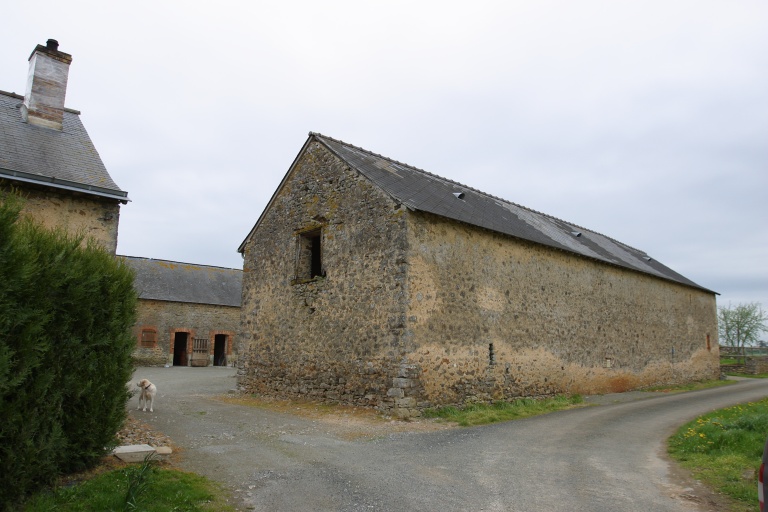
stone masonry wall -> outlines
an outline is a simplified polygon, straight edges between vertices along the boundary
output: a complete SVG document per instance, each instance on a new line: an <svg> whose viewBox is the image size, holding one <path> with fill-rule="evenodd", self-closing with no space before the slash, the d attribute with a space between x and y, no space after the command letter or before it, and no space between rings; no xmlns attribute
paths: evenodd
<svg viewBox="0 0 768 512"><path fill-rule="evenodd" d="M387 396L394 380L409 369L399 367L404 355L402 337L405 326L405 247L404 210L318 143L311 143L298 159L244 247L242 344L248 348L248 356L242 359L239 384L243 390L279 396L300 396L360 405L386 406L394 399ZM310 271L311 236L319 235L323 274L312 277Z"/></svg>
<svg viewBox="0 0 768 512"><path fill-rule="evenodd" d="M415 415L426 406L563 393L597 393L626 390L653 384L717 378L719 365L715 298L714 294L401 207L315 141L303 150L244 246L243 295L239 387L247 392L376 406L401 417Z"/></svg>
<svg viewBox="0 0 768 512"><path fill-rule="evenodd" d="M755 357L747 359L746 365L746 372L750 374L756 375L761 374L768 373L768 357Z"/></svg>
<svg viewBox="0 0 768 512"><path fill-rule="evenodd" d="M197 338L209 338L211 358L213 354L215 334L227 335L227 365L235 364L237 355L234 349L237 343L236 334L239 330L240 314L240 307L210 305L140 299L137 308L137 322L132 329L137 343L133 358L141 365L152 366L173 365L174 336L175 332L189 332L187 353L192 355L192 339ZM156 346L152 348L141 347L141 333L143 329L154 329L157 334Z"/></svg>
<svg viewBox="0 0 768 512"><path fill-rule="evenodd" d="M47 228L60 228L72 234L81 234L88 238L92 238L113 254L116 252L120 206L116 200L102 200L94 197L81 194L69 194L35 188L25 188L22 193L25 201L22 213L28 215Z"/></svg>
<svg viewBox="0 0 768 512"><path fill-rule="evenodd" d="M406 333L408 360L418 378L403 382L403 397L412 399L405 405L416 406L563 393L592 393L617 392L654 384L718 378L719 366L715 298L714 294L482 230L430 215L417 213L409 216L409 305Z"/></svg>

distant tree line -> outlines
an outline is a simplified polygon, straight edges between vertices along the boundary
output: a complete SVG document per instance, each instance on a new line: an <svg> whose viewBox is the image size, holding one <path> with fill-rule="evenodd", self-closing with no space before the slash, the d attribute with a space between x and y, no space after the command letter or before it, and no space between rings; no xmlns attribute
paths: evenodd
<svg viewBox="0 0 768 512"><path fill-rule="evenodd" d="M759 346L764 343L760 338L761 333L768 331L766 327L767 317L760 303L748 303L718 308L718 325L720 344L733 348L741 357L746 358L746 346Z"/></svg>

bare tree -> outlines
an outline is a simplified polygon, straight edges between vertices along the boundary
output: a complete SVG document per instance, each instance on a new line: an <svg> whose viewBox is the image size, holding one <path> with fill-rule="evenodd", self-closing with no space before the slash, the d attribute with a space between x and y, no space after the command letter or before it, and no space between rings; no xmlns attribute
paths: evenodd
<svg viewBox="0 0 768 512"><path fill-rule="evenodd" d="M746 354L745 347L759 344L759 336L761 332L768 331L766 324L768 318L762 309L760 303L748 303L738 305L718 308L718 322L719 336L722 343L736 349L746 361Z"/></svg>

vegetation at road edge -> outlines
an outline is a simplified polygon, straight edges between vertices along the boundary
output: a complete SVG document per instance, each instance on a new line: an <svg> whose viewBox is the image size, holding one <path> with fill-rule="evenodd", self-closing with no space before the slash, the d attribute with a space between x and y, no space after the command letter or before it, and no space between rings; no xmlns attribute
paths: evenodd
<svg viewBox="0 0 768 512"><path fill-rule="evenodd" d="M747 374L732 372L728 372L727 375L737 377L743 377L759 379L764 379L768 378L768 373L752 374Z"/></svg>
<svg viewBox="0 0 768 512"><path fill-rule="evenodd" d="M76 486L58 489L51 493L42 493L33 497L24 508L25 512L47 512L52 511L65 512L106 511L125 512L131 511L154 512L178 511L183 512L235 512L235 508L228 504L223 497L224 493L219 485L198 475L171 469L153 468L149 469L143 464L107 472L86 481Z"/></svg>
<svg viewBox="0 0 768 512"><path fill-rule="evenodd" d="M583 403L583 398L579 395L568 396L561 395L551 398L543 399L523 398L509 402L499 401L488 404L482 403L470 404L463 407L448 406L428 409L422 413L426 418L438 418L456 423L461 426L473 426L524 418L570 408Z"/></svg>
<svg viewBox="0 0 768 512"><path fill-rule="evenodd" d="M668 449L671 456L692 472L694 476L715 490L736 500L733 511L743 512L757 510L757 476L768 431L768 398L757 402L738 405L707 414L681 427L669 441Z"/></svg>
<svg viewBox="0 0 768 512"><path fill-rule="evenodd" d="M647 388L643 388L642 391L657 392L674 393L692 391L707 389L734 384L738 381L732 380L709 380L669 386L670 385L656 386Z"/></svg>

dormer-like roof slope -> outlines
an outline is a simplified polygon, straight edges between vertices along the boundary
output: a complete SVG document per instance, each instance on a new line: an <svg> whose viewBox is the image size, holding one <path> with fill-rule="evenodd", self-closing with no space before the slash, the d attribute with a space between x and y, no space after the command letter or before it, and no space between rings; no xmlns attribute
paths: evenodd
<svg viewBox="0 0 768 512"><path fill-rule="evenodd" d="M64 109L62 130L53 130L26 123L22 120L21 107L24 97L16 94L0 91L0 178L89 194L125 202L129 200L126 192L121 190L111 178L83 125L76 110Z"/></svg>
<svg viewBox="0 0 768 512"><path fill-rule="evenodd" d="M234 269L128 256L119 256L135 273L134 285L140 299L241 307L242 270Z"/></svg>
<svg viewBox="0 0 768 512"><path fill-rule="evenodd" d="M310 139L315 138L352 168L358 171L398 202L413 210L426 212L557 249L697 288L709 291L657 261L644 252L593 231L527 208L458 183L320 134L310 133Z"/></svg>

